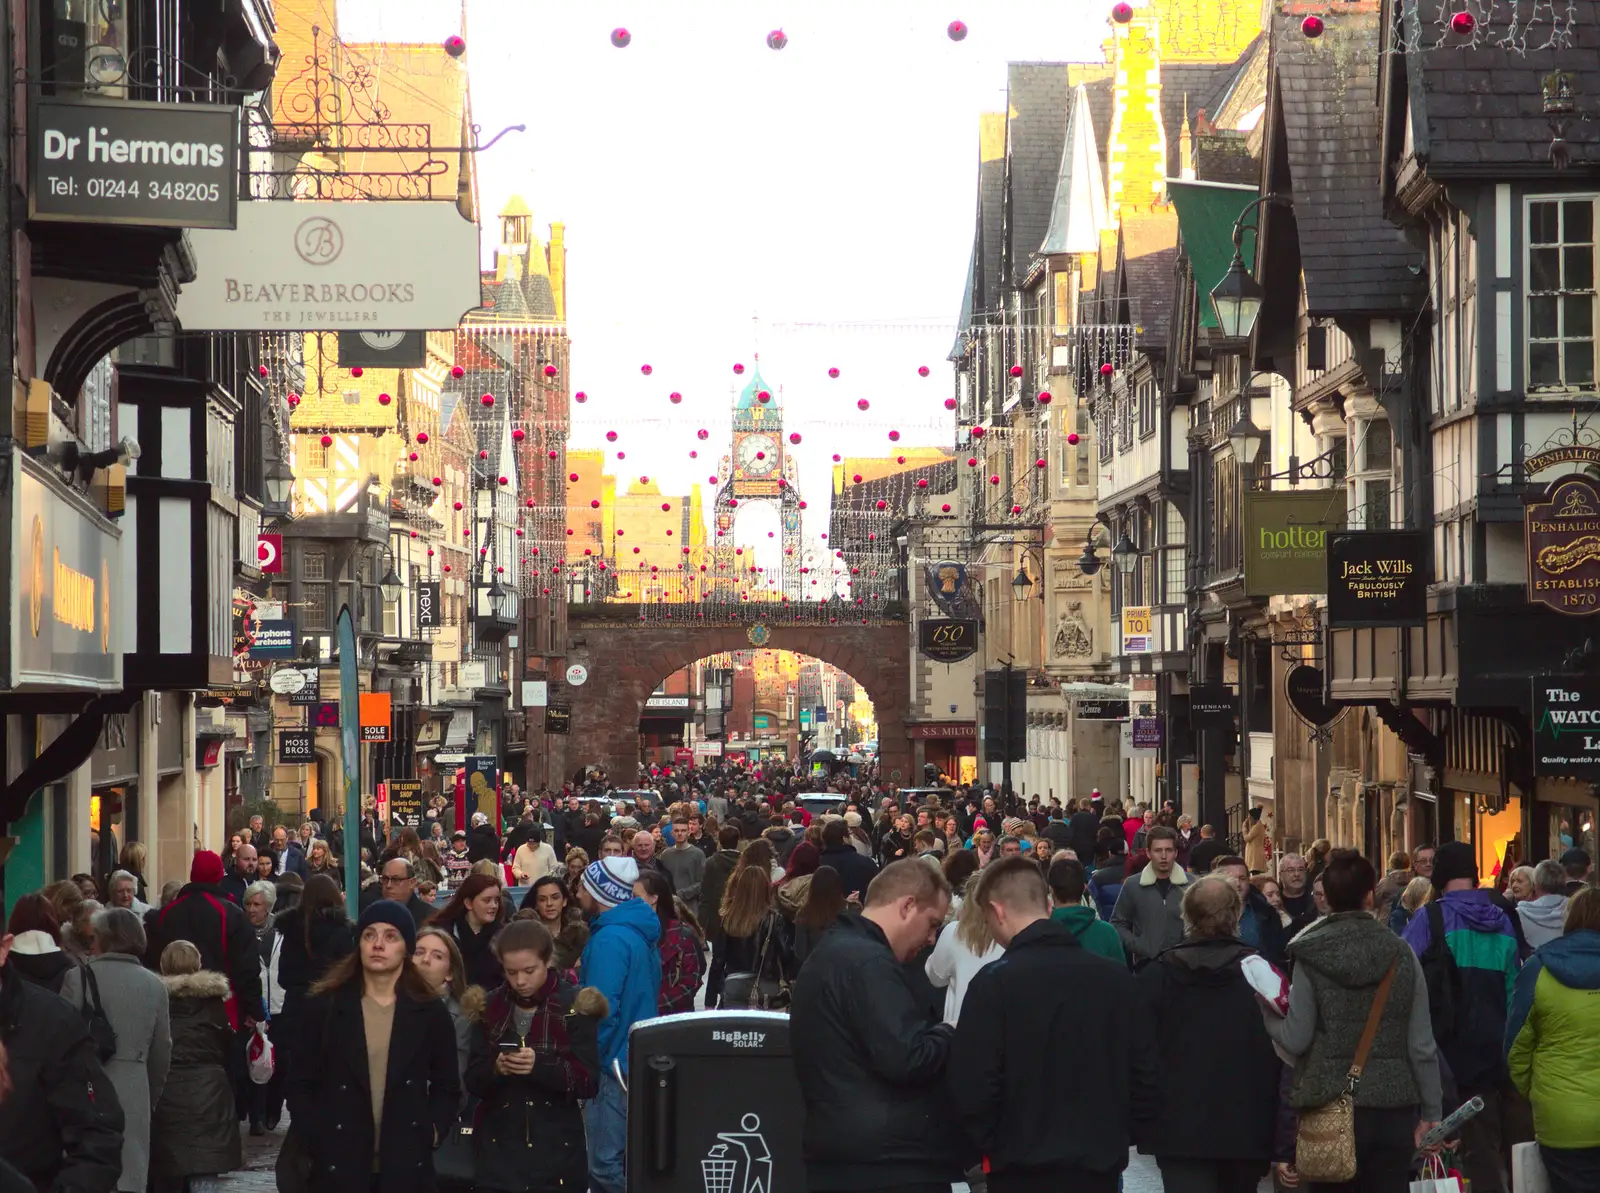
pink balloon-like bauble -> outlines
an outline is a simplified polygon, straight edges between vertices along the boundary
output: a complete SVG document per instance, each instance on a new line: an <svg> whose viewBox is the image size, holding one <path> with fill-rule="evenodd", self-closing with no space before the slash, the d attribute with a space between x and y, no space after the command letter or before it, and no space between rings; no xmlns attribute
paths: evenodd
<svg viewBox="0 0 1600 1193"><path fill-rule="evenodd" d="M624 27L617 27L611 32L610 37L611 44L617 48L625 48L631 43L631 33Z"/></svg>

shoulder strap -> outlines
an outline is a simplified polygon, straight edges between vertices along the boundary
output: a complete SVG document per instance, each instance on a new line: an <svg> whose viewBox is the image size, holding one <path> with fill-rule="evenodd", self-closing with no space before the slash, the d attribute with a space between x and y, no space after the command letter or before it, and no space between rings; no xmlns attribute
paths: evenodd
<svg viewBox="0 0 1600 1193"><path fill-rule="evenodd" d="M1442 906L1436 901L1431 901L1425 905L1425 912L1430 926L1430 946L1436 945L1442 948L1448 948Z"/></svg>
<svg viewBox="0 0 1600 1193"><path fill-rule="evenodd" d="M1376 1033L1390 993L1398 963L1398 960L1389 967L1378 987L1353 1059L1350 1074L1352 1081L1359 1079L1375 1039Z"/></svg>
<svg viewBox="0 0 1600 1193"><path fill-rule="evenodd" d="M85 964L81 967L84 980L82 992L83 996L82 1010L87 1018L90 1014L103 1015L103 1009L98 988L97 979L90 965Z"/></svg>

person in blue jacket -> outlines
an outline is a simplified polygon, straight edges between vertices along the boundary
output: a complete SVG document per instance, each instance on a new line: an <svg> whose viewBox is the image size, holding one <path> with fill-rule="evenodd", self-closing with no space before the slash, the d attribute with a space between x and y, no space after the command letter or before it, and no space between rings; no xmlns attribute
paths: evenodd
<svg viewBox="0 0 1600 1193"><path fill-rule="evenodd" d="M623 1193L625 1187L626 1097L618 1075L627 1076L627 1039L633 1023L656 1016L662 968L657 947L661 929L657 911L633 894L639 868L630 856L611 856L594 861L583 872L577 900L590 921L590 936L579 963L580 986L595 988L606 997L611 1010L597 1030L600 1066L599 1093L586 1104L584 1115L592 1193Z"/></svg>

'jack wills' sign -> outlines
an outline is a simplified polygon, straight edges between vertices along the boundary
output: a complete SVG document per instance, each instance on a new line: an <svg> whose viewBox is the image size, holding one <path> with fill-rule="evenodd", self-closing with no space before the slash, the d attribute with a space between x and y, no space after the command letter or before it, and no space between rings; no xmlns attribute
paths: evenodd
<svg viewBox="0 0 1600 1193"><path fill-rule="evenodd" d="M1427 572L1427 535L1421 531L1399 530L1375 530L1367 531L1335 531L1328 534L1327 559L1328 625L1334 628L1422 625L1426 620Z"/></svg>

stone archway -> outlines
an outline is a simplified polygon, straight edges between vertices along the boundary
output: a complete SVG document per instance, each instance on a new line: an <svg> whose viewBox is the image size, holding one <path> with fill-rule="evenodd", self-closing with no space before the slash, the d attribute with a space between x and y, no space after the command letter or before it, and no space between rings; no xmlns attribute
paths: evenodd
<svg viewBox="0 0 1600 1193"><path fill-rule="evenodd" d="M590 674L582 688L564 688L560 698L571 705L570 734L565 744L566 774L585 764L602 765L620 786L633 783L640 752L638 726L647 698L666 677L702 658L720 653L752 649L745 626L703 627L576 620L570 621L568 662L582 663ZM879 726L879 755L886 780L898 769L901 783L912 786L910 743L904 722L909 708L910 636L905 624L877 625L769 626L770 638L761 649L788 651L818 658L839 668L858 681L873 704Z"/></svg>

